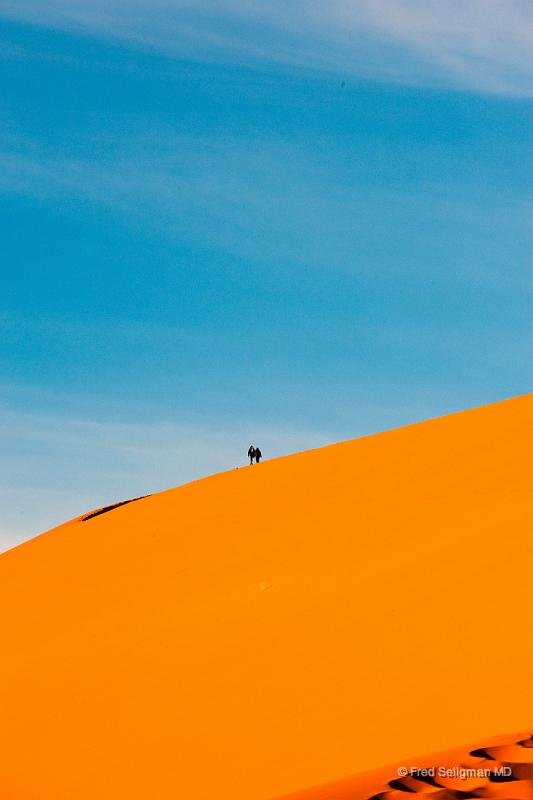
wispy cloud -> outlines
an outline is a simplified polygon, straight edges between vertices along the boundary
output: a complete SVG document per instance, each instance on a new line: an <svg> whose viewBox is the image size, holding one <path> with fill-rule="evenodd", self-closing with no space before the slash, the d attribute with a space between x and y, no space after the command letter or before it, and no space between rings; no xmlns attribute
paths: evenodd
<svg viewBox="0 0 533 800"><path fill-rule="evenodd" d="M358 160L341 169L319 153L296 143L256 139L250 141L168 135L161 132L125 143L117 156L117 143L104 142L99 159L71 156L19 137L0 139L0 191L51 199L77 198L164 233L183 242L196 243L260 264L288 253L292 267L336 268L371 275L381 270L403 272L411 268L409 262L400 262L398 246L409 248L410 231L416 220L419 250L427 246L433 250L441 234L434 221L443 221L460 231L462 275L467 279L480 272L486 280L522 281L524 276L510 270L491 270L490 261L478 248L470 266L467 251L468 234L480 223L492 219L497 230L502 221L518 229L527 207L526 199L502 187L477 186L475 176L465 201L465 183L445 185L425 174L414 182L408 177L403 178L387 160L387 152L380 161L373 140L358 142ZM354 243L365 242L374 257L354 259ZM410 154L414 175L417 161L427 157L428 145L423 154ZM368 171L382 174L375 187L368 185ZM418 202L421 191L426 199L423 205ZM393 236L395 257L391 258ZM440 270L434 260L432 270Z"/></svg>
<svg viewBox="0 0 533 800"><path fill-rule="evenodd" d="M360 3L342 3L348 23L354 6L360 8L365 21L376 34L390 42L398 42L420 57L428 66L432 65L443 76L447 75L453 82L471 88L479 88L491 91L530 94L533 68L533 8L527 0L439 0L360 0Z"/></svg>
<svg viewBox="0 0 533 800"><path fill-rule="evenodd" d="M0 11L4 16L39 24L93 32L100 35L128 40L169 53L200 59L234 58L240 63L260 60L316 69L341 70L349 74L415 83L449 84L475 90L515 94L531 94L533 57L533 8L529 0L404 0L297 0L289 4L276 0L267 4L258 0L201 0L57 0L43 4L34 0L1 0Z"/></svg>

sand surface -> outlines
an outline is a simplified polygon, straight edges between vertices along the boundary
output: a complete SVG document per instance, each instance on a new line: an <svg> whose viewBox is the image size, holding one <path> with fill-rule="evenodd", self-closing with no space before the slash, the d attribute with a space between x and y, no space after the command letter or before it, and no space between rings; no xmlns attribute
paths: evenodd
<svg viewBox="0 0 533 800"><path fill-rule="evenodd" d="M416 756L527 729L533 724L531 589L533 570L532 460L533 400L531 395L401 429L224 473L61 526L0 556L1 657L0 662L0 795L3 800L267 800L310 788L308 800L338 800L362 796L391 772L375 774L362 790L348 777ZM311 788L338 782L333 794Z"/></svg>
<svg viewBox="0 0 533 800"><path fill-rule="evenodd" d="M284 796L277 800L413 800L413 794L423 794L426 800L463 800L467 798L487 798L491 800L533 800L533 736L530 730L484 739L477 743L412 759L405 759L401 762L310 789Z"/></svg>

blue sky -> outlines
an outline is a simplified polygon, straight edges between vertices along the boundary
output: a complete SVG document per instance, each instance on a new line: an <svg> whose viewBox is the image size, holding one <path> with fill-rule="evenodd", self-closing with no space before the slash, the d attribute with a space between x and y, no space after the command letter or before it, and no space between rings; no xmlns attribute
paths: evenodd
<svg viewBox="0 0 533 800"><path fill-rule="evenodd" d="M0 542L3 548L95 506L160 489L242 463L252 439L268 457L328 443L525 393L531 383L531 244L528 211L531 175L531 6L525 2L382 0L277 3L90 0L0 2L2 79L0 146L3 276L0 304L0 426L3 455L0 476Z"/></svg>

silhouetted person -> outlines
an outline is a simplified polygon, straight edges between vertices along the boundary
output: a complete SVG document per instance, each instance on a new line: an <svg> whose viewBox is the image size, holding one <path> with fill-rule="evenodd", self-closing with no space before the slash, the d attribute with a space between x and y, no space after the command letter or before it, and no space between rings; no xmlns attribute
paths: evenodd
<svg viewBox="0 0 533 800"><path fill-rule="evenodd" d="M248 456L250 460L250 464L253 464L254 458L256 455L256 449L252 444L249 448L248 452Z"/></svg>
<svg viewBox="0 0 533 800"><path fill-rule="evenodd" d="M256 463L259 463L262 456L262 454L259 448L255 448L255 457Z"/></svg>

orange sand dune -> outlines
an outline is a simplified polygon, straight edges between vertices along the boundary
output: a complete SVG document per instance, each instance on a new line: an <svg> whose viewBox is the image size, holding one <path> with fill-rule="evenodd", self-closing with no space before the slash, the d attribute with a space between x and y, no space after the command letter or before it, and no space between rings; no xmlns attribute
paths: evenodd
<svg viewBox="0 0 533 800"><path fill-rule="evenodd" d="M533 800L533 736L530 731L486 739L468 747L460 747L447 751L407 760L312 789L290 794L277 800L411 800L414 794L423 794L426 800L462 800L466 798L487 798L491 800Z"/></svg>
<svg viewBox="0 0 533 800"><path fill-rule="evenodd" d="M269 800L423 754L526 728L533 723L531 596L533 545L531 501L533 395L382 434L228 472L66 524L0 557L1 656L0 661L0 797L4 800ZM342 800L352 795L310 792L299 797Z"/></svg>

